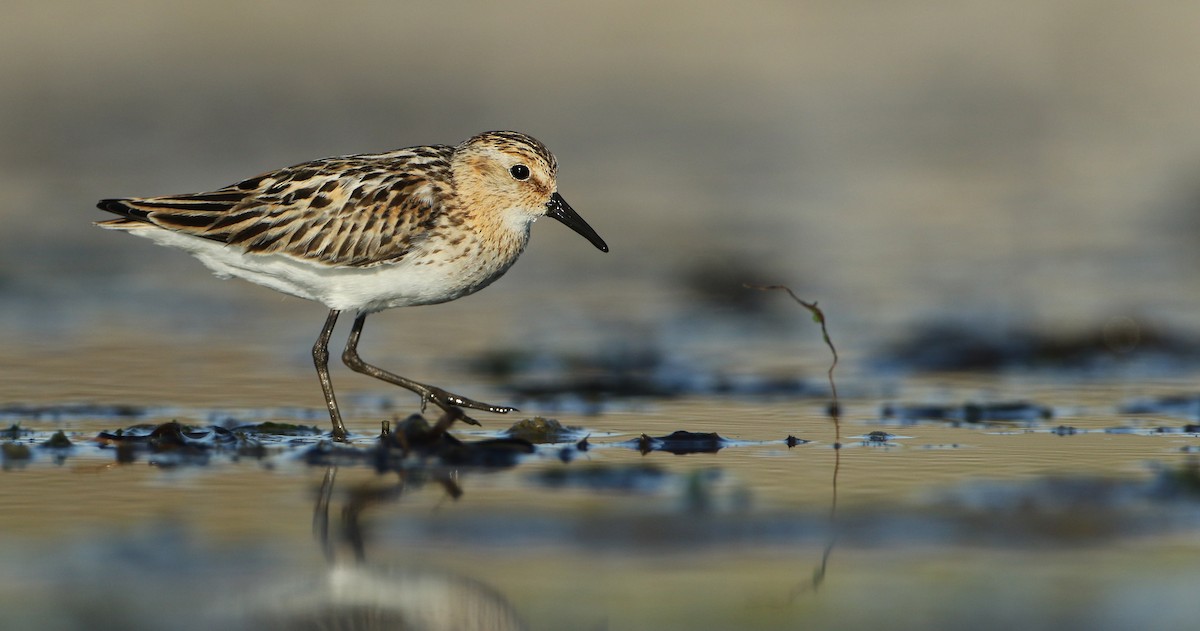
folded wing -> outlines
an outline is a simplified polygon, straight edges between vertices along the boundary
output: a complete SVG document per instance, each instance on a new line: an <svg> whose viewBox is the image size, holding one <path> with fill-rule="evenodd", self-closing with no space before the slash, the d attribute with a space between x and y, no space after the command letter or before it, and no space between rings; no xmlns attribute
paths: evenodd
<svg viewBox="0 0 1200 631"><path fill-rule="evenodd" d="M163 229L219 241L253 254L279 254L333 266L366 267L399 261L430 234L444 213L449 183L449 147L436 147L417 153L405 150L389 153L318 160L263 174L211 192L146 198L105 199L97 206L123 218L99 223L104 227L120 229Z"/></svg>

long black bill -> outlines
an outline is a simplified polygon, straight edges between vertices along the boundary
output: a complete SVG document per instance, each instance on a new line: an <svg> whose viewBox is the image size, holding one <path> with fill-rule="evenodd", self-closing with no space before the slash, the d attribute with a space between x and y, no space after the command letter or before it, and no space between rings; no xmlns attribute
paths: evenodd
<svg viewBox="0 0 1200 631"><path fill-rule="evenodd" d="M546 205L548 209L547 216L554 218L582 236L603 252L609 252L607 244L587 223L581 216L577 214L556 191Z"/></svg>

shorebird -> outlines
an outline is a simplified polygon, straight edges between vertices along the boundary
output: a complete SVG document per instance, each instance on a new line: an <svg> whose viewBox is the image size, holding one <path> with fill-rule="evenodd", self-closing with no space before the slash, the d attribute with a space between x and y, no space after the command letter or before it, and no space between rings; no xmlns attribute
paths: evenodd
<svg viewBox="0 0 1200 631"><path fill-rule="evenodd" d="M327 306L330 310L311 352L333 428L332 439L345 442L347 436L328 370L328 343L342 311L357 313L341 360L352 370L409 389L420 396L422 408L430 402L450 413L466 408L504 414L516 408L486 404L396 375L361 360L356 348L367 316L386 308L443 303L474 293L492 283L511 267L528 243L531 225L543 215L558 220L607 253L608 245L557 193L557 159L539 140L513 130L481 133L456 146L439 145L417 146L383 153L324 158L265 173L210 192L155 197L102 199L97 207L121 216L96 225L133 234L191 253L219 277L237 277ZM479 424L463 414L463 421Z"/></svg>

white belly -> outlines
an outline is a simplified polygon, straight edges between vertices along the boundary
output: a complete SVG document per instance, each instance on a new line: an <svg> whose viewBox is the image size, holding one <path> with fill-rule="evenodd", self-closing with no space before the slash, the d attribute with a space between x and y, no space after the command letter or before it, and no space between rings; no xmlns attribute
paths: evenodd
<svg viewBox="0 0 1200 631"><path fill-rule="evenodd" d="M515 261L515 257L498 265L493 261L482 262L476 257L463 257L455 261L445 259L432 261L416 252L397 263L364 268L327 266L277 254L264 255L248 254L220 242L148 226L125 230L160 244L190 252L219 277L238 277L281 292L322 303L331 309L373 312L388 308L438 303L453 300L481 289L501 275Z"/></svg>

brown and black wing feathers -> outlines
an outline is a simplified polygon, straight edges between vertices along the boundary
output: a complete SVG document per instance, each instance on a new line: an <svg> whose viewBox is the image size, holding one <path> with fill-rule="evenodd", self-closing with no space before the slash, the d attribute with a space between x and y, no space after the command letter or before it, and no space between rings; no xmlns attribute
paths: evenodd
<svg viewBox="0 0 1200 631"><path fill-rule="evenodd" d="M141 222L185 234L216 240L252 253L281 254L334 266L366 267L398 260L427 237L441 216L448 193L450 147L422 147L420 151L406 150L388 153L319 160L263 174L212 192L148 198L108 199L98 202L98 207L124 218L105 223L115 228Z"/></svg>

